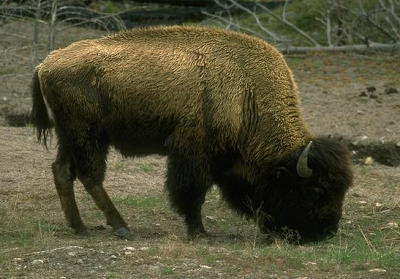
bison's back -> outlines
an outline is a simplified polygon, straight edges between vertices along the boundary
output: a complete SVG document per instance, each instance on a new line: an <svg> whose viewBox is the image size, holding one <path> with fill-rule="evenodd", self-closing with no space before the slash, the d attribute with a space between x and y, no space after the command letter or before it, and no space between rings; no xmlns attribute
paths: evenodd
<svg viewBox="0 0 400 279"><path fill-rule="evenodd" d="M174 142L175 138L187 143L191 141L188 137L200 141L209 134L222 145L237 141L241 128L248 117L256 117L245 112L249 100L269 110L268 106L277 111L281 110L273 104L276 93L289 97L296 106L297 98L290 72L280 54L273 48L260 40L245 35L221 30L192 27L161 27L135 30L98 39L76 42L65 48L51 53L44 61L39 72L45 94L57 120L65 122L64 125L82 125L82 123L100 123L111 140L123 142L148 142L152 140L157 144L164 141ZM280 90L278 82L289 85ZM67 123L77 119L80 123Z"/></svg>

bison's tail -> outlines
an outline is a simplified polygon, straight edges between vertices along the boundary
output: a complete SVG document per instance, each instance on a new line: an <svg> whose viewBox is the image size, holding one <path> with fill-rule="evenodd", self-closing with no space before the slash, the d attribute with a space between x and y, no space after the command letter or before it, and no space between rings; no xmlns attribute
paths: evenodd
<svg viewBox="0 0 400 279"><path fill-rule="evenodd" d="M32 122L36 129L38 142L42 143L47 147L47 140L50 134L50 130L53 126L53 122L50 118L48 109L46 105L46 101L43 96L39 79L38 72L40 65L35 70L32 80L31 88L32 96L32 107L31 116Z"/></svg>

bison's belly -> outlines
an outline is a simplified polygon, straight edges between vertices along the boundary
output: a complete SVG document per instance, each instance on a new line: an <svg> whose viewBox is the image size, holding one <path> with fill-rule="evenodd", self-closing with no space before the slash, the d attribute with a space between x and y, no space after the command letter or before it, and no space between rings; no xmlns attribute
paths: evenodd
<svg viewBox="0 0 400 279"><path fill-rule="evenodd" d="M165 155L167 151L166 144L167 139L172 132L173 129L167 125L163 125L156 122L144 122L136 123L131 121L128 123L124 123L116 124L109 130L108 137L110 140L110 144L120 151L124 156L144 156L152 154L158 154Z"/></svg>

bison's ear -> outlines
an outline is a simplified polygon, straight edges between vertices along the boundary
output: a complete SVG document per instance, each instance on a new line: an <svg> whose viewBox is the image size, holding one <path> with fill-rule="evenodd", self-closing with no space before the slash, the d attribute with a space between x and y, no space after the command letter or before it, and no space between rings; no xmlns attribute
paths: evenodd
<svg viewBox="0 0 400 279"><path fill-rule="evenodd" d="M296 169L299 176L305 178L311 177L312 173L312 168L311 170L308 166L308 157L309 153L312 143L312 141L310 141L308 145L306 147L302 152L298 159Z"/></svg>

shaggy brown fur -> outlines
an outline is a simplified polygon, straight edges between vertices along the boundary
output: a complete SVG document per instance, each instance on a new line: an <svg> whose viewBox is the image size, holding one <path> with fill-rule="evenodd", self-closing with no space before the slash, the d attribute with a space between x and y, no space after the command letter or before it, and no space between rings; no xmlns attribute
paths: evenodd
<svg viewBox="0 0 400 279"><path fill-rule="evenodd" d="M292 74L282 56L277 50L263 41L246 35L217 29L173 26L133 30L97 39L76 42L65 48L54 51L37 67L33 80L33 115L38 131L39 140L47 135L53 117L59 142L59 153L53 168L55 182L67 220L77 232L85 232L73 195L72 183L77 175L104 213L109 224L123 237L130 233L126 225L102 188L108 145L113 145L125 155L132 156L160 153L169 155L166 186L173 206L184 216L191 236L204 232L201 217L201 208L206 191L217 181L230 204L244 214L250 214L242 205L248 198L256 206L280 203L274 210L266 206L265 213L270 215L280 208L285 209L286 191L292 188L296 191L317 184L318 169L329 168L320 174L323 180L331 175L346 178L342 185L332 178L333 187L341 188L322 207L333 204L337 223L344 194L351 182L347 151L335 145L332 156L309 161L315 175L307 180L298 177L293 166L302 150L312 138L301 116L297 89ZM319 140L309 154L332 152L325 149L329 144ZM282 181L277 178L281 168L290 171L293 181ZM254 189L266 193L259 202L251 193ZM308 213L302 212L301 219L307 227ZM294 197L295 203L303 203L302 198ZM238 195L243 186L247 196ZM286 217L279 221L279 226L284 226Z"/></svg>

